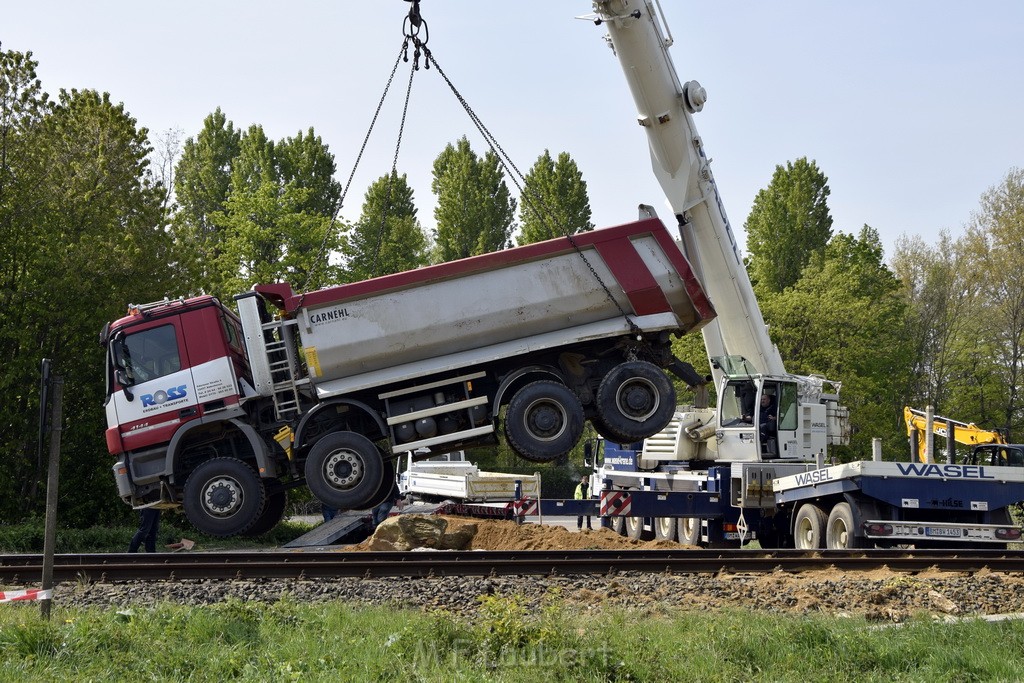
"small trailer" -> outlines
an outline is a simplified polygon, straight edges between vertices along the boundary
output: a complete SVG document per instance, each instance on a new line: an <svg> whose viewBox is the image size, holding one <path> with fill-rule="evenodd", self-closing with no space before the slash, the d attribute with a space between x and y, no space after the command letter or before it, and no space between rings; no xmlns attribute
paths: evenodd
<svg viewBox="0 0 1024 683"><path fill-rule="evenodd" d="M407 454L406 466L399 476L399 489L405 495L410 495L415 499L433 502L445 500L472 502L510 502L518 497L536 499L541 494L541 477L538 472L531 475L512 474L483 471L475 464L466 459L464 451L456 451L416 462L411 454Z"/></svg>

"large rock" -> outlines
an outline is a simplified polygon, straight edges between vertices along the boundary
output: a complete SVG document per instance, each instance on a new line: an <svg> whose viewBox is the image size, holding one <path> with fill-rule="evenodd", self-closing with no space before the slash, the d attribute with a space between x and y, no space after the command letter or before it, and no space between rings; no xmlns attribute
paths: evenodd
<svg viewBox="0 0 1024 683"><path fill-rule="evenodd" d="M478 528L475 523L466 523L458 526L450 532L446 532L443 536L439 548L447 550L464 550L469 549L477 532Z"/></svg>
<svg viewBox="0 0 1024 683"><path fill-rule="evenodd" d="M448 549L463 549L468 548L477 530L476 524L461 525L451 533L447 533L448 521L440 517L412 514L389 517L378 526L368 544L371 551L406 551L417 548Z"/></svg>

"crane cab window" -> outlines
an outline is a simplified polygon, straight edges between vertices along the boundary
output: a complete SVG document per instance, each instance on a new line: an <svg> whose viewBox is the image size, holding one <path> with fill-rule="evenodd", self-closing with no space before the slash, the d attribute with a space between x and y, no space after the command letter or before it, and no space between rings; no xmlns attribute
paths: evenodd
<svg viewBox="0 0 1024 683"><path fill-rule="evenodd" d="M174 325L165 325L125 336L119 344L115 345L115 361L118 367L123 368L128 379L134 384L146 382L171 374L180 370L182 366L177 344Z"/></svg>
<svg viewBox="0 0 1024 683"><path fill-rule="evenodd" d="M754 409L756 404L757 390L754 382L747 380L727 382L721 402L721 426L725 427L734 426L748 426L753 424Z"/></svg>

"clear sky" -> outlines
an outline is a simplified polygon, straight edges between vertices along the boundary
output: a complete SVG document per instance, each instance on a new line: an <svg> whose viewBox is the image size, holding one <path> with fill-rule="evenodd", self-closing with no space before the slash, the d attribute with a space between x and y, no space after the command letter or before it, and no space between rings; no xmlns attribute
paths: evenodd
<svg viewBox="0 0 1024 683"><path fill-rule="evenodd" d="M710 100L696 119L732 222L740 234L756 193L769 183L775 166L803 156L814 159L829 179L834 229L856 233L865 222L879 231L889 256L899 235L920 235L931 244L942 227L959 234L986 189L998 183L1012 167L1024 165L1024 3L1019 0L924 0L837 2L802 0L707 2L661 0L676 43L671 52L682 81L700 80ZM36 0L6 4L0 16L0 40L5 50L33 51L44 89L54 95L62 88L105 90L153 134L175 129L194 137L207 115L219 106L238 128L260 123L275 140L313 127L335 154L339 181L346 181L402 40L402 21L410 5L402 0L240 1ZM646 142L618 64L602 40L605 30L574 17L592 12L589 0L421 0L435 58L523 173L545 149L572 154L588 183L594 222L600 227L634 220L638 203L665 204L651 171ZM433 227L430 165L443 147L465 133L480 154L486 146L434 70L416 75L398 170L409 175L424 226ZM390 171L407 72L403 64L342 213L356 218L368 183Z"/></svg>

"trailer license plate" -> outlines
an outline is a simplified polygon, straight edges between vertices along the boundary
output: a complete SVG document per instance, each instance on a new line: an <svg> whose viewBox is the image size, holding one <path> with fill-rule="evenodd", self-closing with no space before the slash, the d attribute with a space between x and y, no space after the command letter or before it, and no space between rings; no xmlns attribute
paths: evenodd
<svg viewBox="0 0 1024 683"><path fill-rule="evenodd" d="M925 535L933 537L961 537L961 529L957 528L931 527L925 527Z"/></svg>

